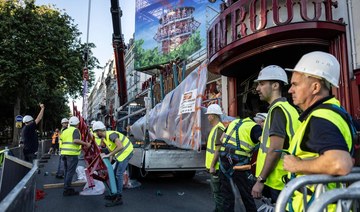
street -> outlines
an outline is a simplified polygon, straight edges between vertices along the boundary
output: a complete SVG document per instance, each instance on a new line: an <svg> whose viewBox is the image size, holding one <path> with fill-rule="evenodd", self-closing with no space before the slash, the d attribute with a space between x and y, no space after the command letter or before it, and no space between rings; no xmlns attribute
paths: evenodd
<svg viewBox="0 0 360 212"><path fill-rule="evenodd" d="M104 205L106 202L104 195L94 196L79 196L63 197L62 192L62 188L50 189L45 189L45 198L36 202L36 212L49 211L53 212L60 211L75 212L88 211L130 211L143 212L157 211L155 212L169 211L173 212L180 211L182 212L187 211L212 211L213 207L210 186L208 180L208 174L202 171L197 173L195 177L191 180L172 177L171 174L153 175L141 180L141 187L132 189L125 189L123 193L124 204L107 209ZM57 179L50 174L56 170L58 157L53 155L47 164L46 162L37 177L37 189L43 189L43 184L58 183L62 182L62 179ZM76 187L79 192L84 187ZM79 160L79 165L84 162Z"/></svg>

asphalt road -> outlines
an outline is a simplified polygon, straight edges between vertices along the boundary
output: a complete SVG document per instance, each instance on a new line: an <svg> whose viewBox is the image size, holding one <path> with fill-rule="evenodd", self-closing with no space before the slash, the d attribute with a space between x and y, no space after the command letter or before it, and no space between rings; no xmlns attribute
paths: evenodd
<svg viewBox="0 0 360 212"><path fill-rule="evenodd" d="M130 189L125 189L123 193L124 205L108 208L105 207L106 200L103 199L104 195L92 196L79 196L63 197L62 192L62 188L50 189L45 189L45 194L44 198L36 202L36 211L40 212L42 211L51 212L64 211L68 212L97 211L118 211L141 212L192 212L190 211L199 212L203 211L208 212L213 210L213 202L209 183L208 179L209 177L206 172L198 172L193 179L181 179L171 176L171 174L153 175L145 179L141 180L141 187ZM38 189L43 189L44 184L64 182L55 178L51 173L56 171L58 156L52 156L52 158L41 168L36 180ZM77 190L81 191L82 187L78 187Z"/></svg>

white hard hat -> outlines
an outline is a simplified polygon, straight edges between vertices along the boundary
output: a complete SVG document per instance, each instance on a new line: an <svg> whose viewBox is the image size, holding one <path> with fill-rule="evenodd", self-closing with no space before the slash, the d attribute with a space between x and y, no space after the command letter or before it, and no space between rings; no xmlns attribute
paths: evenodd
<svg viewBox="0 0 360 212"><path fill-rule="evenodd" d="M80 121L79 121L78 117L74 116L72 116L69 120L69 124L73 126L77 125L77 123L78 125Z"/></svg>
<svg viewBox="0 0 360 212"><path fill-rule="evenodd" d="M259 120L260 121L264 121L267 117L268 114L266 113L257 113L255 117L254 118L255 121Z"/></svg>
<svg viewBox="0 0 360 212"><path fill-rule="evenodd" d="M259 74L257 79L253 81L255 82L267 80L278 80L284 82L286 86L288 83L288 79L286 73L284 69L276 65L269 65L261 70Z"/></svg>
<svg viewBox="0 0 360 212"><path fill-rule="evenodd" d="M104 124L100 121L97 121L92 125L93 131L102 130L106 130L106 128Z"/></svg>
<svg viewBox="0 0 360 212"><path fill-rule="evenodd" d="M310 53L309 53L302 56L302 57L297 64L294 69L285 69L288 71L292 71L299 72L315 76L320 77L324 79L332 85L338 88L338 84L340 75L340 65L337 59L332 55L331 54L319 51L315 51Z"/></svg>
<svg viewBox="0 0 360 212"><path fill-rule="evenodd" d="M66 123L70 122L69 121L67 118L63 118L61 121L61 124Z"/></svg>
<svg viewBox="0 0 360 212"><path fill-rule="evenodd" d="M221 115L223 114L221 108L218 104L213 104L209 105L205 114L214 114Z"/></svg>
<svg viewBox="0 0 360 212"><path fill-rule="evenodd" d="M29 115L25 115L23 118L23 123L27 123L28 122L33 121L33 117Z"/></svg>
<svg viewBox="0 0 360 212"><path fill-rule="evenodd" d="M97 121L94 120L90 122L92 123L89 125L93 126L93 124Z"/></svg>

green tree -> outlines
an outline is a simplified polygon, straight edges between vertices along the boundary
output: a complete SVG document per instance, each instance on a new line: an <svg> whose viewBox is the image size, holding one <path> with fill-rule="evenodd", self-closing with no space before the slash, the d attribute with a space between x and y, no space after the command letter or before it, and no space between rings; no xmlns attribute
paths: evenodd
<svg viewBox="0 0 360 212"><path fill-rule="evenodd" d="M39 110L38 103L41 102L45 104L45 121L44 126L52 127L57 126L60 121L61 117L68 116L69 109L67 106L67 94L74 98L81 94L82 88L82 70L85 64L84 57L85 44L82 44L79 37L81 33L78 30L71 17L52 6L39 6L35 5L35 0L0 0L0 93L1 99L6 99L6 107L12 108L14 114L1 114L7 121L2 123L10 124L14 122L15 115L22 114L31 114L36 116ZM98 60L94 58L91 51L89 51L89 61L88 65L90 77L89 88L92 84L94 74L92 70L98 67ZM96 46L93 44L88 44L90 49ZM14 141L17 134L14 129Z"/></svg>
<svg viewBox="0 0 360 212"><path fill-rule="evenodd" d="M186 59L192 54L201 49L201 45L202 41L201 39L200 32L196 31L193 35L177 48L167 54L160 54L157 46L156 48L144 50L141 46L145 43L143 39L135 41L134 51L135 55L135 69L141 69L160 64L168 63L176 59Z"/></svg>

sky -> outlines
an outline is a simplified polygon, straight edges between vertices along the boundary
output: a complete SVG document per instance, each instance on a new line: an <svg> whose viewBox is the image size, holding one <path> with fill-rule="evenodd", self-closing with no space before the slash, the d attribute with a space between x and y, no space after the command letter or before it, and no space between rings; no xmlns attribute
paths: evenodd
<svg viewBox="0 0 360 212"><path fill-rule="evenodd" d="M78 25L78 29L82 33L81 37L82 43L86 43L88 19L88 12L89 2L91 1L89 37L89 42L94 43L97 47L92 50L94 55L100 61L100 66L104 66L108 60L112 58L113 53L112 42L112 35L113 31L111 14L110 9L111 5L110 0L36 0L36 5L55 5L55 7L65 11L68 15L74 19L74 24ZM122 25L122 32L124 36L125 43L128 43L129 39L131 39L135 30L135 0L119 0L120 5L123 15L121 19ZM98 70L95 70L95 81L101 75L102 69ZM82 99L78 99L76 102L77 108L82 108ZM68 102L72 105L72 100Z"/></svg>

